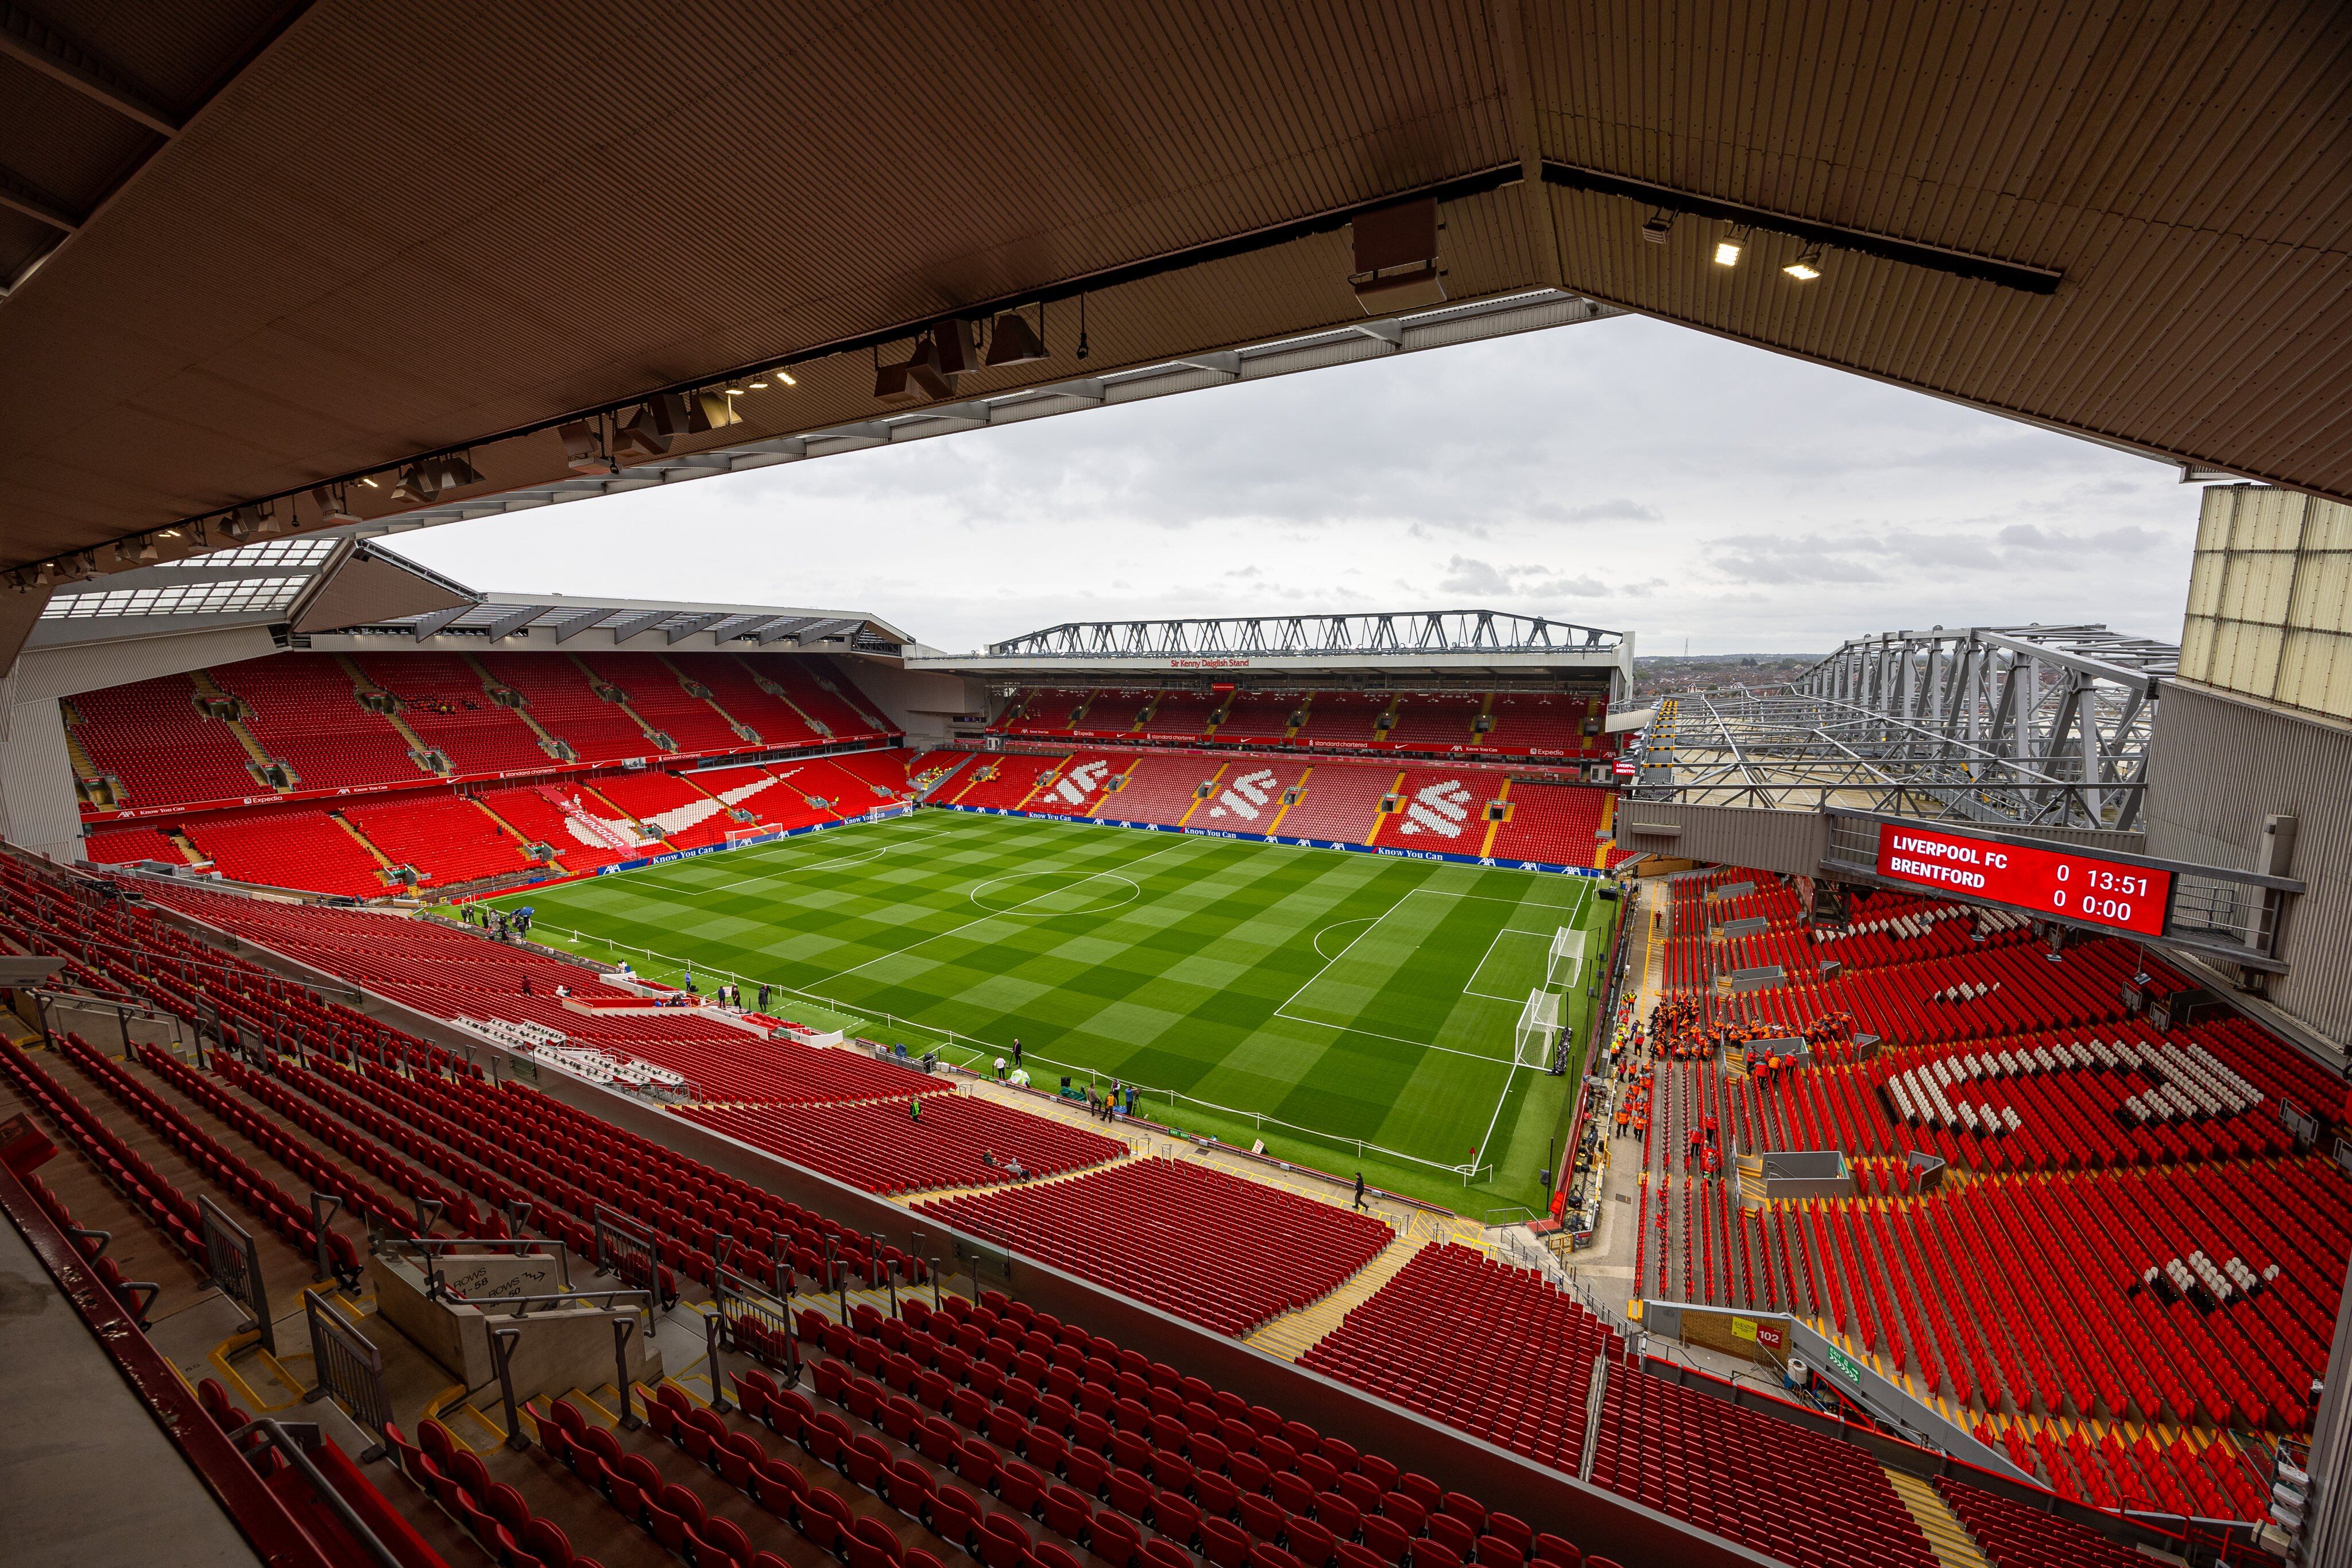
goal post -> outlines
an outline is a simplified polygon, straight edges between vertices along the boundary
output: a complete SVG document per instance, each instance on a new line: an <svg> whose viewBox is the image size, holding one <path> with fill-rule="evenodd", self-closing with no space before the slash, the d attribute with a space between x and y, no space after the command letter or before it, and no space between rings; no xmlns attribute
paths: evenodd
<svg viewBox="0 0 2352 1568"><path fill-rule="evenodd" d="M1549 1071L1559 1032L1560 998L1556 992L1541 988L1531 990L1518 1018L1514 1035L1514 1061L1517 1065Z"/></svg>
<svg viewBox="0 0 2352 1568"><path fill-rule="evenodd" d="M775 837L780 830L771 824L730 827L725 831L724 841L727 847L732 848L761 841Z"/></svg>
<svg viewBox="0 0 2352 1568"><path fill-rule="evenodd" d="M907 800L896 800L871 808L863 814L866 821L877 821L912 814L914 810L913 802Z"/></svg>
<svg viewBox="0 0 2352 1568"><path fill-rule="evenodd" d="M1557 929L1549 949L1545 984L1548 988L1569 988L1576 984L1580 977L1587 943L1587 933L1580 928L1562 926Z"/></svg>

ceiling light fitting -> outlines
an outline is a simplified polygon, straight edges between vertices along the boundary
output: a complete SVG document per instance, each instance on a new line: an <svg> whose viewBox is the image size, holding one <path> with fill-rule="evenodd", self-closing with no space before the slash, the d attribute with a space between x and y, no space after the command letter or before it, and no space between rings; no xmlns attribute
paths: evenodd
<svg viewBox="0 0 2352 1568"><path fill-rule="evenodd" d="M1667 244L1674 224L1674 214L1664 209L1654 209L1641 225L1641 237L1647 242L1661 245Z"/></svg>
<svg viewBox="0 0 2352 1568"><path fill-rule="evenodd" d="M1784 273L1797 281L1810 282L1822 277L1821 266L1823 247L1818 245L1806 246L1796 259L1782 268Z"/></svg>
<svg viewBox="0 0 2352 1568"><path fill-rule="evenodd" d="M1748 225L1733 223L1726 223L1723 234L1717 243L1713 257L1715 265L1727 267L1736 267L1740 259L1748 233Z"/></svg>

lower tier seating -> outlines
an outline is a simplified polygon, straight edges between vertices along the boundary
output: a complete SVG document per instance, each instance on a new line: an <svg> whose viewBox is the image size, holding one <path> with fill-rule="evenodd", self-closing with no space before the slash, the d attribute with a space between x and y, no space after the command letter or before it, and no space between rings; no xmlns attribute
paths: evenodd
<svg viewBox="0 0 2352 1568"><path fill-rule="evenodd" d="M946 1187L979 1186L1010 1181L1009 1164L1036 1176L1062 1175L1121 1156L1126 1144L990 1101L950 1092L856 1105L779 1106L680 1106L675 1113L869 1191L892 1195Z"/></svg>
<svg viewBox="0 0 2352 1568"><path fill-rule="evenodd" d="M2147 1555L2106 1540L2086 1527L2059 1519L1994 1494L1939 1479L1933 1485L1996 1568L2147 1568Z"/></svg>
<svg viewBox="0 0 2352 1568"><path fill-rule="evenodd" d="M534 863L500 823L466 796L435 791L388 797L375 802L345 804L341 813L380 851L396 863L413 866L436 888L527 871Z"/></svg>
<svg viewBox="0 0 2352 1568"><path fill-rule="evenodd" d="M173 840L162 829L143 824L90 831L86 838L85 856L95 864L128 864L142 861L156 861L176 866L186 861Z"/></svg>
<svg viewBox="0 0 2352 1568"><path fill-rule="evenodd" d="M223 875L235 880L350 896L382 896L391 889L379 861L325 809L310 806L287 806L210 816L188 821L182 830Z"/></svg>
<svg viewBox="0 0 2352 1568"><path fill-rule="evenodd" d="M1385 1221L1203 1166L1155 1157L1064 1181L925 1202L919 1207L1022 1253L1099 1282L1223 1333L1242 1334L1282 1312L1307 1305L1334 1289L1388 1245L1394 1233Z"/></svg>

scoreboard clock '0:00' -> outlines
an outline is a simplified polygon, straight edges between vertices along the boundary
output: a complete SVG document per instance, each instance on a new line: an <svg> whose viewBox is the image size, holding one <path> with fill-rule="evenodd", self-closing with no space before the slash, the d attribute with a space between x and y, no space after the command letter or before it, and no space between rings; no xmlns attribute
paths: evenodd
<svg viewBox="0 0 2352 1568"><path fill-rule="evenodd" d="M1932 890L1957 893L2005 904L2029 915L2057 917L2152 936L2162 934L2172 873L2083 853L2004 843L1950 832L1882 822L1879 828L1877 870L1879 876Z"/></svg>

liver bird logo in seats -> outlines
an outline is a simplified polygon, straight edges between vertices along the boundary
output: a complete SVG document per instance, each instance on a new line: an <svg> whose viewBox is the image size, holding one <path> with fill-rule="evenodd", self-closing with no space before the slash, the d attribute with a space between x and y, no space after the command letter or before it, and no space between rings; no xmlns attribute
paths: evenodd
<svg viewBox="0 0 2352 1568"><path fill-rule="evenodd" d="M1408 836L1428 831L1446 838L1459 838L1469 815L1470 790L1454 779L1426 786L1414 793L1406 806L1401 831Z"/></svg>
<svg viewBox="0 0 2352 1568"><path fill-rule="evenodd" d="M1273 769L1261 768L1236 778L1220 796L1208 813L1213 819L1231 815L1252 821L1257 818L1275 792L1276 778Z"/></svg>

